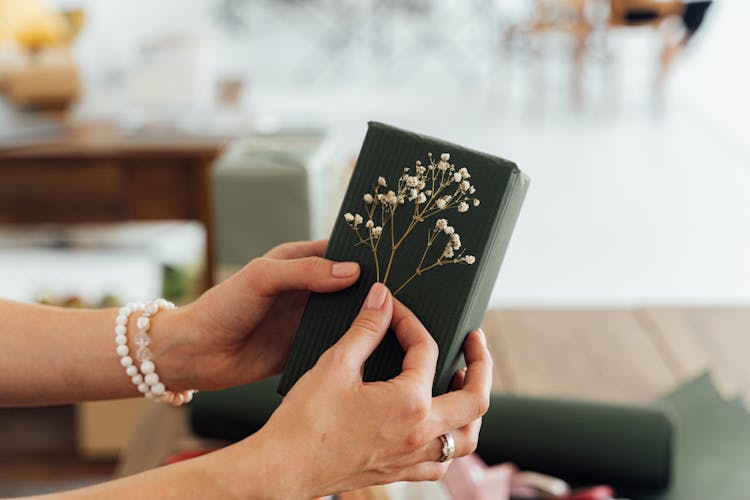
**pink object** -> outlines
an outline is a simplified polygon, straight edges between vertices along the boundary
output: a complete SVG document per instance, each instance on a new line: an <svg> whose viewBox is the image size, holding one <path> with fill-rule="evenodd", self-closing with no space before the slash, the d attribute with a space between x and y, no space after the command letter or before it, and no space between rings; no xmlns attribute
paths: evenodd
<svg viewBox="0 0 750 500"><path fill-rule="evenodd" d="M454 500L509 500L511 495L512 479L517 470L512 464L506 463L488 468L484 462L477 455L473 454L454 460L443 479L444 485Z"/></svg>

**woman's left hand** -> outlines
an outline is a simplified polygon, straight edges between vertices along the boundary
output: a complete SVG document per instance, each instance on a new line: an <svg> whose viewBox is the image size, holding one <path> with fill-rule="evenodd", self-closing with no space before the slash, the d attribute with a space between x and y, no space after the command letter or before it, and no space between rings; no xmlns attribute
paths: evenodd
<svg viewBox="0 0 750 500"><path fill-rule="evenodd" d="M287 358L310 292L334 292L350 286L358 279L360 273L359 264L352 262L335 262L322 258L327 240L287 243L270 250L265 256L253 260L231 277L207 291L193 303L168 313L164 312L165 338L160 347L158 328L159 316L155 318L153 335L154 359L167 386L172 390L199 389L216 389L239 385L266 378L278 373L282 370ZM170 319L167 325L167 313Z"/></svg>

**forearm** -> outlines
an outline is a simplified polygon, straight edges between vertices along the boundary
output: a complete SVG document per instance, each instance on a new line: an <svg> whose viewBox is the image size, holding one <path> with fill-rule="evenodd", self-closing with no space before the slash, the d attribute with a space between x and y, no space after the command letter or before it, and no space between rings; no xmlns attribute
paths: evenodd
<svg viewBox="0 0 750 500"><path fill-rule="evenodd" d="M0 301L0 406L17 406L59 404L79 401L131 397L140 395L121 365L114 340L114 321L118 309L80 310ZM160 346L165 349L169 344L174 321L179 314L172 311L163 311L155 318L154 335L159 335ZM132 340L136 315L132 314L128 329L131 353L135 352Z"/></svg>
<svg viewBox="0 0 750 500"><path fill-rule="evenodd" d="M240 498L244 499L301 498L285 487L291 477L276 477L271 480L267 475L265 464L266 455L273 452L272 443L258 435L254 435L238 443L206 455L172 465L162 467L124 478L90 487L42 497L58 500L81 500L106 498L111 499L138 499L149 498L176 499L229 499ZM293 465L289 466L290 476Z"/></svg>

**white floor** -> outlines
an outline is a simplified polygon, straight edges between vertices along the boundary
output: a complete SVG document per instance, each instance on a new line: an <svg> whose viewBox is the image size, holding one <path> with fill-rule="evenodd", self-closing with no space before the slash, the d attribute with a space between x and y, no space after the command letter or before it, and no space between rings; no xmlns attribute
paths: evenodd
<svg viewBox="0 0 750 500"><path fill-rule="evenodd" d="M307 37L302 32L317 20L303 16L265 16L266 23L255 21L255 37L217 41L209 36L209 46L224 48L211 62L224 73L249 71L249 96L246 103L254 119L263 125L309 122L328 124L339 143L342 159L355 156L369 120L380 120L443 138L512 159L532 177L532 185L491 302L496 306L590 306L613 307L646 304L750 304L750 122L750 70L744 48L750 45L750 32L742 25L750 16L750 6L742 0L726 0L715 5L702 32L676 67L659 101L651 90L655 63L654 39L648 34L627 34L611 43L610 63L592 62L584 80L585 100L579 109L570 102L565 48L554 40L539 48L548 57L514 59L488 50L475 52L472 29L459 30L454 19L413 39L425 49L401 56L369 52L355 43L346 51L326 52L324 40ZM102 37L122 3L104 2L93 6L92 22L99 19L98 27L78 44L82 59L105 63L88 67L109 68L96 49L117 44L122 58L125 31L105 42ZM200 14L211 1L179 3L187 20L173 20L177 30L203 26ZM168 12L156 12L133 30L156 35L166 23ZM439 41L457 42L448 50ZM407 23L404 38L411 41Z"/></svg>

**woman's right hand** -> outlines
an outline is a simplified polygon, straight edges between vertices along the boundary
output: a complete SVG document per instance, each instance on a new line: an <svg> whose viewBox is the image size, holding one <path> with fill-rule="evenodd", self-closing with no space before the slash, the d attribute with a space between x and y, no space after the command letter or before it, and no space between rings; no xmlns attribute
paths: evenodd
<svg viewBox="0 0 750 500"><path fill-rule="evenodd" d="M437 463L443 449L439 436L450 431L455 439L455 458L475 451L482 415L487 411L492 377L492 362L482 331L474 331L465 340L464 351L468 369L458 377L458 390L433 398L431 394L438 351L436 343L415 315L391 295L385 286L376 283L370 291L361 311L346 334L320 358L316 365L299 380L267 423L252 439L253 450L248 450L257 458L262 452L269 497L275 492L281 498L307 498L397 481L437 480L446 472L449 463ZM360 368L382 339L390 325L405 351L402 373L389 381L366 383L361 379Z"/></svg>

